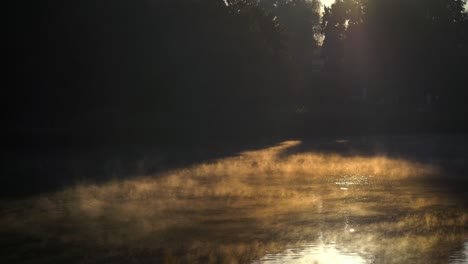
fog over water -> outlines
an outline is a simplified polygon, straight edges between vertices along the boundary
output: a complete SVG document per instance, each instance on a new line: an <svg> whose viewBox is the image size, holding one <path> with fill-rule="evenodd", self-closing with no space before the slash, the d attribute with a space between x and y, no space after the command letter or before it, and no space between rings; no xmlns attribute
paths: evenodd
<svg viewBox="0 0 468 264"><path fill-rule="evenodd" d="M9 252L1 252L11 262L35 262L49 250L61 248L56 254L58 261L70 261L76 263L127 263L132 261L142 263L302 263L465 263L466 256L468 212L466 206L443 188L426 183L423 179L438 177L441 172L438 166L381 155L373 156L344 155L314 152L288 153L290 149L300 146L301 141L287 141L272 147L240 153L233 156L149 175L97 184L80 184L55 193L45 194L22 200L5 200L0 203L0 231L4 236L3 244L15 243L20 246ZM330 143L339 145L348 144L350 140L337 140ZM19 254L24 249L29 254Z"/></svg>
<svg viewBox="0 0 468 264"><path fill-rule="evenodd" d="M468 108L468 19L467 0L122 0L37 1L8 1L6 40L8 79L1 106L2 141L0 155L0 263L130 264L135 263L309 263L440 264L468 262Z"/></svg>

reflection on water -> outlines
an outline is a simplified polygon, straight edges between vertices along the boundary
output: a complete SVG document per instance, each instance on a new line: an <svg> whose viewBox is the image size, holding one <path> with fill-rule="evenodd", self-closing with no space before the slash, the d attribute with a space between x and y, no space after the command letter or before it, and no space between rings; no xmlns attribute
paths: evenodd
<svg viewBox="0 0 468 264"><path fill-rule="evenodd" d="M9 249L1 254L10 262L47 261L53 256L55 262L102 263L297 263L431 263L466 263L466 245L468 221L466 207L441 189L423 183L422 178L438 176L439 172L436 167L382 156L370 157L357 156L346 157L335 154L307 153L284 155L283 151L301 142L289 141L270 148L242 153L238 156L165 172L157 175L144 175L134 179L111 182L100 185L84 184L56 193L21 201L3 201L0 205L0 232L3 238L0 247Z"/></svg>
<svg viewBox="0 0 468 264"><path fill-rule="evenodd" d="M450 256L450 263L453 264L466 264L468 261L468 240L465 240L464 244L463 245L463 250L458 253L454 254L455 255Z"/></svg>
<svg viewBox="0 0 468 264"><path fill-rule="evenodd" d="M266 263L270 264L277 263L325 263L348 264L350 263L355 264L367 263L372 261L372 256L368 256L368 260L356 253L351 252L341 251L339 246L333 243L327 244L312 244L295 245L291 248L288 248L281 253L273 254L267 253L265 257L258 261L254 261L254 263Z"/></svg>

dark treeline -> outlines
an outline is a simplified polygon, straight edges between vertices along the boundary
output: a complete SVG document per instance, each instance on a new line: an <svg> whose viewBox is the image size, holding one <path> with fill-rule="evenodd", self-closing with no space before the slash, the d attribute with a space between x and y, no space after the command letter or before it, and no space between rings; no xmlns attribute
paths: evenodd
<svg viewBox="0 0 468 264"><path fill-rule="evenodd" d="M163 142L291 136L332 133L434 132L463 132L468 78L468 19L462 0L354 0L338 1L322 13L319 1L299 0L171 0L93 0L59 1L15 1L8 13L8 53L15 58L10 65L8 94L4 95L3 126L8 135L5 144L79 144Z"/></svg>
<svg viewBox="0 0 468 264"><path fill-rule="evenodd" d="M408 132L466 132L465 115L467 108L466 104L468 81L468 16L464 9L465 1L459 0L395 0L391 1L379 0L344 0L335 2L331 7L326 7L322 22L322 27L325 38L322 53L325 63L325 73L332 92L339 96L351 98L355 106L362 109L354 111L354 115L367 116L361 122L383 131Z"/></svg>

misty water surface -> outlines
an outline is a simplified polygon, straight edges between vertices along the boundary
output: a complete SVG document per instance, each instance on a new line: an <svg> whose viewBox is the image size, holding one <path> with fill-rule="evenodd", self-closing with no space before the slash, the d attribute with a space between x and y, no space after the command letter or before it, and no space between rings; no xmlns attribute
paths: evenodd
<svg viewBox="0 0 468 264"><path fill-rule="evenodd" d="M288 141L273 147L247 152L231 157L125 180L117 180L99 184L82 184L57 192L20 200L5 200L1 202L0 228L3 263L269 263L467 263L468 211L463 202L444 187L428 183L427 179L441 177L442 170L437 166L383 155L348 155L314 152L288 153L288 149L298 145L300 141ZM337 140L335 144L347 144L348 140Z"/></svg>

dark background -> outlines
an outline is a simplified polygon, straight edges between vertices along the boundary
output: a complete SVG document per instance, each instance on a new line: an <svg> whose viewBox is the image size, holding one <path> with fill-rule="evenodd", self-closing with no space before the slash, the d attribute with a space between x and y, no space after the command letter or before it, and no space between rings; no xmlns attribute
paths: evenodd
<svg viewBox="0 0 468 264"><path fill-rule="evenodd" d="M194 149L192 157L212 157L289 138L306 138L315 136L425 134L462 134L467 132L468 44L468 17L462 0L351 0L339 1L321 11L318 1L294 0L230 0L227 5L222 0L85 0L15 1L8 4L6 38L7 74L2 97L2 152L4 164L2 175L14 182L20 182L40 172L37 166L47 166L42 159L35 166L31 156L38 157L52 153L51 163L60 164L60 158L87 148L87 152L100 153L97 149L126 149L153 146L165 153L166 159L186 162L192 159L176 152L177 148ZM19 181L12 180L13 168L21 167L29 168L15 174ZM202 155L196 151L201 146L212 150ZM50 175L51 169L45 169L44 175Z"/></svg>

